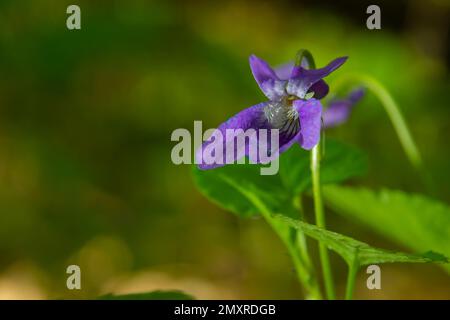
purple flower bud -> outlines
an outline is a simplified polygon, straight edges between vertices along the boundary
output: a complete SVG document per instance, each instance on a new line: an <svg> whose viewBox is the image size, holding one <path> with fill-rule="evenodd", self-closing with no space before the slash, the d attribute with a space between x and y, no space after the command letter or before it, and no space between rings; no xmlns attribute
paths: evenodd
<svg viewBox="0 0 450 320"><path fill-rule="evenodd" d="M342 99L334 99L330 101L328 108L324 110L323 117L323 123L325 128L335 127L347 121L355 104L360 101L363 97L366 91L364 87L358 87L350 92L346 98Z"/></svg>

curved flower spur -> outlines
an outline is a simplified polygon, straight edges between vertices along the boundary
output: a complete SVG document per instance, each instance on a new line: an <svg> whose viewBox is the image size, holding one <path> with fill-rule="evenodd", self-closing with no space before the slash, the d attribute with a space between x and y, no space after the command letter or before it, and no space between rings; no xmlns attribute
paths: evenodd
<svg viewBox="0 0 450 320"><path fill-rule="evenodd" d="M299 52L294 66L287 65L275 72L266 62L252 54L249 59L250 65L254 78L269 101L258 104L243 110L220 125L196 152L196 162L200 169L210 169L233 163L245 156L249 156L251 163L265 163L265 161L257 155L253 155L250 151L251 144L262 139L267 142L267 136L260 135L261 129L266 129L266 132L277 131L278 140L277 155L285 151L296 142L304 149L310 150L319 142L322 122L322 106L320 100L328 93L329 89L323 78L338 68L346 61L347 57L337 58L323 68L316 69L310 53L305 50ZM236 146L237 136L226 134L229 129L251 132L248 139L244 140L244 146ZM214 155L214 162L204 160L204 154L212 151L222 153ZM233 154L227 156L227 150L234 150ZM271 145L271 139L266 144Z"/></svg>

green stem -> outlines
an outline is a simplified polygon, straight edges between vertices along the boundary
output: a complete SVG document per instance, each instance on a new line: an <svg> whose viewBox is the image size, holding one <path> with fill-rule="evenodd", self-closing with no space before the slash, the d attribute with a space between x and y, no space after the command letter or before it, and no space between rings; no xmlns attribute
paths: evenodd
<svg viewBox="0 0 450 320"><path fill-rule="evenodd" d="M312 55L309 51L305 49L302 49L298 51L295 59L295 66L301 66L303 59L306 59L308 65L308 69L315 69L315 63L314 59Z"/></svg>
<svg viewBox="0 0 450 320"><path fill-rule="evenodd" d="M293 262L299 281L305 290L306 298L315 300L322 299L322 295L320 291L320 288L311 265L309 255L302 250L305 249L297 245L295 236L299 237L299 233L283 224L280 224L279 222L272 218L272 215L263 204L258 201L253 203L260 209L263 216L268 223L283 242L287 248ZM307 259L304 258L305 254L307 255Z"/></svg>
<svg viewBox="0 0 450 320"><path fill-rule="evenodd" d="M316 217L316 224L320 227L325 228L325 220L322 201L320 178L320 158L321 146L320 141L313 149L311 155L311 165L313 185L314 202ZM334 287L328 253L326 246L319 242L319 252L327 297L331 300L335 299ZM295 61L295 66L301 66L303 61L306 60L308 69L315 69L315 62L313 56L307 49L298 50Z"/></svg>
<svg viewBox="0 0 450 320"><path fill-rule="evenodd" d="M223 175L222 179L237 190L258 208L261 214L267 222L279 237L287 248L293 262L299 282L303 286L307 299L322 299L322 295L320 291L320 287L311 264L309 256L306 252L300 252L301 248L297 244L293 235L294 230L288 226L279 222L272 217L272 213L260 199L237 184ZM304 257L305 253L308 257L305 261ZM300 233L296 232L296 236Z"/></svg>
<svg viewBox="0 0 450 320"><path fill-rule="evenodd" d="M374 78L366 75L351 74L343 77L333 84L336 92L343 84L351 82L354 83L359 83L367 87L379 99L387 114L391 122L407 157L412 165L420 175L424 184L431 193L435 193L434 187L427 172L424 170L422 158L417 146L412 136L402 113L397 103L382 84Z"/></svg>
<svg viewBox="0 0 450 320"><path fill-rule="evenodd" d="M310 266L303 258L302 251L297 248L294 244L288 243L284 241L287 247L295 268L297 277L305 290L306 295L306 299L311 300L318 300L322 299L322 295L320 291L320 288L314 273Z"/></svg>
<svg viewBox="0 0 450 320"><path fill-rule="evenodd" d="M307 240L305 234L299 230L293 230L295 237L294 241L292 242L296 244L296 250L300 256L300 259L303 263L305 267L308 271L309 277L312 279L308 282L312 282L312 285L310 285L312 291L317 291L312 295L311 299L321 299L321 295L320 288L318 284L314 266L309 253ZM294 200L293 206L298 210L299 214L300 220L307 221L305 216L302 201L302 196L300 193L299 197Z"/></svg>
<svg viewBox="0 0 450 320"><path fill-rule="evenodd" d="M302 259L308 267L312 272L314 271L308 250L307 242L306 237L304 233L298 230L296 232L296 237L295 242L296 242L301 255ZM295 199L293 206L298 210L299 214L300 220L306 222L306 220L302 203L302 198L301 193L297 199Z"/></svg>
<svg viewBox="0 0 450 320"><path fill-rule="evenodd" d="M318 227L326 229L325 217L322 199L322 193L320 179L320 168L321 146L321 141L312 149L311 156L311 162L312 182L316 223ZM327 247L321 242L319 242L319 253L322 266L322 269L325 287L328 299L333 301L335 298L335 294L333 280Z"/></svg>
<svg viewBox="0 0 450 320"><path fill-rule="evenodd" d="M382 104L391 121L406 154L410 161L415 167L420 169L422 165L422 159L418 149L414 141L398 105L382 84L373 78L365 75L354 75L350 76L357 81L361 82L370 90L375 94Z"/></svg>
<svg viewBox="0 0 450 320"><path fill-rule="evenodd" d="M353 298L353 294L355 283L357 273L359 268L359 264L356 258L355 258L353 262L349 264L349 268L347 281L345 297L346 300L350 300Z"/></svg>

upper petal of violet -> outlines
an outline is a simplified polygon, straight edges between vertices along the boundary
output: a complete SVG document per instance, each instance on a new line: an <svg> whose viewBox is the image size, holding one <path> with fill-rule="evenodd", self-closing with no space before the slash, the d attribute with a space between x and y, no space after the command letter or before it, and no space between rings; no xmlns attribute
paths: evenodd
<svg viewBox="0 0 450 320"><path fill-rule="evenodd" d="M291 75L294 64L293 62L289 62L278 66L275 68L274 67L274 71L277 77L281 80L289 80L289 79Z"/></svg>
<svg viewBox="0 0 450 320"><path fill-rule="evenodd" d="M293 62L289 62L284 64L277 66L274 70L278 78L282 80L287 80L291 77L292 71L294 67L294 63ZM308 60L304 57L301 62L301 66L306 69L310 69L309 65Z"/></svg>
<svg viewBox="0 0 450 320"><path fill-rule="evenodd" d="M288 82L286 90L288 94L296 96L303 99L305 95L312 86L328 75L342 65L347 59L347 57L342 57L336 59L329 63L326 67L318 69L306 69L301 66L295 66L292 71L291 76Z"/></svg>
<svg viewBox="0 0 450 320"><path fill-rule="evenodd" d="M308 92L314 92L314 98L318 99L322 99L323 98L327 95L329 91L329 87L326 82L322 79L312 85L309 89Z"/></svg>
<svg viewBox="0 0 450 320"><path fill-rule="evenodd" d="M252 54L249 59L250 67L254 77L260 88L267 97L271 100L277 100L285 95L285 87L287 81L279 79L275 72L268 64L268 63Z"/></svg>
<svg viewBox="0 0 450 320"><path fill-rule="evenodd" d="M329 87L325 81L322 79L312 85L309 89L308 92L314 92L314 97L317 99L321 99L325 97L328 93L329 91ZM290 76L291 76L294 66L295 65L291 62L284 64L277 67L274 70L278 78L282 80L289 80ZM302 67L303 65L303 61L307 60L305 58L302 62Z"/></svg>

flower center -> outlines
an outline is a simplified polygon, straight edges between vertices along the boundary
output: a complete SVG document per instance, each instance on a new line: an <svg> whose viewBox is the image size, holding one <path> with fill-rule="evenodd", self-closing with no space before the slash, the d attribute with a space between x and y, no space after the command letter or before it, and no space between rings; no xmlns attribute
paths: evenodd
<svg viewBox="0 0 450 320"><path fill-rule="evenodd" d="M264 113L267 120L272 128L280 130L280 135L284 136L287 139L289 139L296 135L298 131L300 126L298 118L298 114L297 110L292 107L292 101L298 99L297 97L293 96L288 96L288 97L279 101L270 101L264 109Z"/></svg>
<svg viewBox="0 0 450 320"><path fill-rule="evenodd" d="M299 100L299 99L297 96L293 95L289 95L284 99L286 99L286 103L291 106L292 106L293 101L295 100Z"/></svg>

